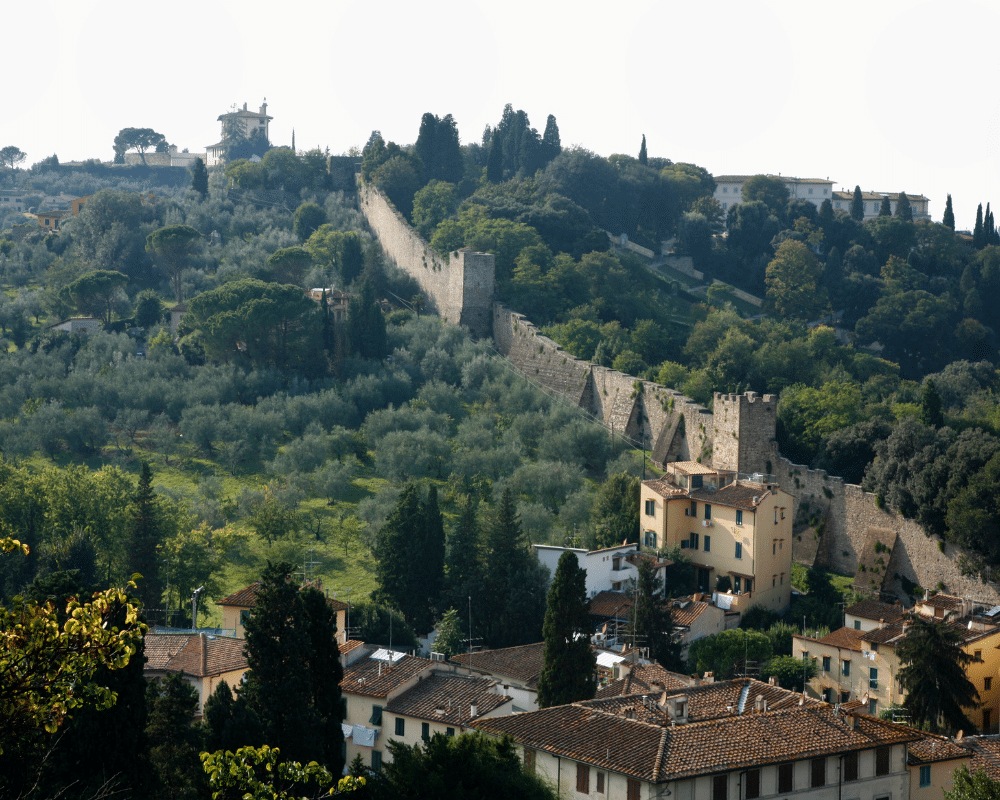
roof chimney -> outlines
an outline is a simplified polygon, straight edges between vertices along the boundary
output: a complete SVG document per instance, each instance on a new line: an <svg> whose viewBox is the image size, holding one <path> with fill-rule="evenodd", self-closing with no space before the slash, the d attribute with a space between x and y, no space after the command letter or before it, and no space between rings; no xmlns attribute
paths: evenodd
<svg viewBox="0 0 1000 800"><path fill-rule="evenodd" d="M473 703L470 707L470 718L475 718L478 714L478 708L477 704Z"/></svg>

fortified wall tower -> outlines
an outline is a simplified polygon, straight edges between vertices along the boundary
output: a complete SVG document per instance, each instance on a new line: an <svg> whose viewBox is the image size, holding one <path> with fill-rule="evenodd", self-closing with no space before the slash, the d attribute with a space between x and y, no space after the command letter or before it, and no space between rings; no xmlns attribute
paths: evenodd
<svg viewBox="0 0 1000 800"><path fill-rule="evenodd" d="M756 472L774 473L771 457L776 431L776 409L778 397L772 394L758 395L755 391L742 394L731 394L715 393L713 405L713 446L712 463L715 468L747 473Z"/></svg>
<svg viewBox="0 0 1000 800"><path fill-rule="evenodd" d="M476 253L466 248L450 255L447 259L441 257L410 226L405 219L374 186L358 183L359 205L383 249L399 268L415 279L426 299L427 308L448 322L468 327L478 338L492 334L492 307L495 276L494 255L486 253Z"/></svg>

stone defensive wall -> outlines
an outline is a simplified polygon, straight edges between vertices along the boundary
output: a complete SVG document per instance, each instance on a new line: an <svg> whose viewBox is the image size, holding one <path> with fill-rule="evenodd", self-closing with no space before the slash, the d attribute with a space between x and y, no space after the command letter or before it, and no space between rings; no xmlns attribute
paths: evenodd
<svg viewBox="0 0 1000 800"><path fill-rule="evenodd" d="M707 409L676 391L575 357L542 333L522 315L495 303L493 319L493 331L496 348L520 372L549 391L564 396L605 424L613 434L620 434L650 451L654 461L699 460L707 463L711 460L713 428L711 414Z"/></svg>
<svg viewBox="0 0 1000 800"><path fill-rule="evenodd" d="M925 589L942 591L991 605L1000 604L1000 593L991 585L972 577L962 576L959 565L963 550L925 533L920 525L887 507L880 507L876 495L825 472L794 464L778 453L776 442L770 441L768 459L777 483L796 498L796 520L816 521L815 528L808 528L792 543L795 560L819 563L841 574L855 574L857 582L875 584L884 592L901 597L907 596L907 580ZM858 571L863 563L868 566L865 575Z"/></svg>
<svg viewBox="0 0 1000 800"><path fill-rule="evenodd" d="M447 321L467 327L477 336L490 336L495 271L493 255L463 249L444 258L436 253L410 226L406 220L374 186L358 183L358 203L385 253L398 267L415 279L426 299L426 308Z"/></svg>
<svg viewBox="0 0 1000 800"><path fill-rule="evenodd" d="M538 330L525 316L493 303L494 271L493 255L461 250L445 259L438 255L374 187L358 184L359 205L388 257L415 279L426 297L427 307L449 322L466 326L479 337L493 336L497 350L521 373L550 392L563 396L602 422L611 431L648 450L656 463L689 460L744 473L765 473L794 497L798 533L792 547L795 559L804 563L820 563L841 574L855 574L857 583L903 597L916 584L925 589L938 590L990 604L1000 604L1000 594L991 585L960 575L961 549L926 535L920 525L880 506L875 496L832 475L792 463L779 453L775 439L777 395L715 393L712 412L677 391L576 358Z"/></svg>

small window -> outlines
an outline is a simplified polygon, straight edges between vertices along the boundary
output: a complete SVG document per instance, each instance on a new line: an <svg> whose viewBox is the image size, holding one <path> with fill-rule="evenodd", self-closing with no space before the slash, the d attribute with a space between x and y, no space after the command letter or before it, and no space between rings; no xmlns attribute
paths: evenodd
<svg viewBox="0 0 1000 800"><path fill-rule="evenodd" d="M831 656L823 656L822 660L823 672L831 672Z"/></svg>
<svg viewBox="0 0 1000 800"><path fill-rule="evenodd" d="M840 702L843 704L849 702L850 698L850 691L842 691L840 694Z"/></svg>
<svg viewBox="0 0 1000 800"><path fill-rule="evenodd" d="M982 661L982 650L975 650L974 653L974 659L977 661Z"/></svg>
<svg viewBox="0 0 1000 800"><path fill-rule="evenodd" d="M697 501L690 501L690 511L689 516L693 517L697 517Z"/></svg>
<svg viewBox="0 0 1000 800"><path fill-rule="evenodd" d="M851 663L848 659L842 662L842 666L841 670L844 677L849 677L851 673Z"/></svg>
<svg viewBox="0 0 1000 800"><path fill-rule="evenodd" d="M984 691L990 691L992 686L992 676L988 676L984 678Z"/></svg>
<svg viewBox="0 0 1000 800"><path fill-rule="evenodd" d="M628 778L627 780L627 789L626 800L640 800L641 796L640 787L640 782L634 779Z"/></svg>
<svg viewBox="0 0 1000 800"><path fill-rule="evenodd" d="M745 586L744 591L751 594L753 586L752 587L753 581L751 578L745 578Z"/></svg>
<svg viewBox="0 0 1000 800"><path fill-rule="evenodd" d="M400 717L395 717L395 736L405 736L405 719Z"/></svg>
<svg viewBox="0 0 1000 800"><path fill-rule="evenodd" d="M833 690L829 687L824 689L822 694L824 702L829 703L833 702L832 698L832 694Z"/></svg>
<svg viewBox="0 0 1000 800"><path fill-rule="evenodd" d="M717 775L713 777L713 789L712 800L728 800L728 775Z"/></svg>
<svg viewBox="0 0 1000 800"><path fill-rule="evenodd" d="M825 786L826 782L826 757L811 759L811 787L814 788Z"/></svg>
<svg viewBox="0 0 1000 800"><path fill-rule="evenodd" d="M778 509L774 507L774 524L778 524Z"/></svg>
<svg viewBox="0 0 1000 800"><path fill-rule="evenodd" d="M793 792L793 764L787 763L778 765L778 793Z"/></svg>
<svg viewBox="0 0 1000 800"><path fill-rule="evenodd" d="M692 532L689 534L690 548L696 550L697 550L699 546L699 534Z"/></svg>
<svg viewBox="0 0 1000 800"><path fill-rule="evenodd" d="M656 547L656 533L653 531L645 531L644 544L645 547L654 548Z"/></svg>
<svg viewBox="0 0 1000 800"><path fill-rule="evenodd" d="M430 734L429 723L423 722L421 725L421 736L422 740L426 741L430 739Z"/></svg>
<svg viewBox="0 0 1000 800"><path fill-rule="evenodd" d="M248 609L240 609L240 625L245 627L250 616L250 613Z"/></svg>
<svg viewBox="0 0 1000 800"><path fill-rule="evenodd" d="M590 769L589 765L577 763L576 768L577 775L576 786L576 790L578 793L589 794L589 779Z"/></svg>
<svg viewBox="0 0 1000 800"><path fill-rule="evenodd" d="M876 748L875 755L875 774L878 776L890 774L890 746L882 746Z"/></svg>
<svg viewBox="0 0 1000 800"><path fill-rule="evenodd" d="M859 758L857 750L845 754L843 758L844 778L844 782L850 782L858 780L859 768Z"/></svg>
<svg viewBox="0 0 1000 800"><path fill-rule="evenodd" d="M742 526L743 522L743 511L738 509L736 512L736 526Z"/></svg>
<svg viewBox="0 0 1000 800"><path fill-rule="evenodd" d="M371 764L372 770L377 773L381 772L382 764L382 752L377 750L372 750Z"/></svg>
<svg viewBox="0 0 1000 800"><path fill-rule="evenodd" d="M742 584L742 580L740 576L736 575L732 576L733 590L734 594L738 594L741 593Z"/></svg>
<svg viewBox="0 0 1000 800"><path fill-rule="evenodd" d="M711 552L711 536L706 534L704 537L704 552Z"/></svg>
<svg viewBox="0 0 1000 800"><path fill-rule="evenodd" d="M735 558L740 559L742 558L742 542L735 542Z"/></svg>
<svg viewBox="0 0 1000 800"><path fill-rule="evenodd" d="M648 516L655 516L655 500L650 499L645 501L645 514Z"/></svg>
<svg viewBox="0 0 1000 800"><path fill-rule="evenodd" d="M931 765L921 765L919 773L919 787L927 787L931 785Z"/></svg>
<svg viewBox="0 0 1000 800"><path fill-rule="evenodd" d="M988 708L983 709L983 725L982 727L983 731L988 733L992 726L992 709Z"/></svg>
<svg viewBox="0 0 1000 800"><path fill-rule="evenodd" d="M712 518L711 509L711 505L706 503L704 507L704 519L709 520Z"/></svg>
<svg viewBox="0 0 1000 800"><path fill-rule="evenodd" d="M605 791L605 773L598 771L596 774L596 792L603 794Z"/></svg>
<svg viewBox="0 0 1000 800"><path fill-rule="evenodd" d="M455 736L455 729L452 727L447 727L446 730L446 735L451 737Z"/></svg>
<svg viewBox="0 0 1000 800"><path fill-rule="evenodd" d="M870 673L869 678L869 688L878 690L878 668L872 666L869 670Z"/></svg>
<svg viewBox="0 0 1000 800"><path fill-rule="evenodd" d="M871 642L870 645L870 651L873 652L877 653L879 649L878 643L876 642Z"/></svg>
<svg viewBox="0 0 1000 800"><path fill-rule="evenodd" d="M746 789L745 796L748 800L753 800L760 797L760 769L752 769L747 771L745 778Z"/></svg>
<svg viewBox="0 0 1000 800"><path fill-rule="evenodd" d="M528 747L524 748L523 759L524 768L525 772L531 773L535 773L535 750Z"/></svg>
<svg viewBox="0 0 1000 800"><path fill-rule="evenodd" d="M776 540L772 542L772 555L776 555L777 547L777 545Z"/></svg>
<svg viewBox="0 0 1000 800"><path fill-rule="evenodd" d="M854 623L854 629L856 630L860 630L861 628L861 621L859 620L855 620Z"/></svg>
<svg viewBox="0 0 1000 800"><path fill-rule="evenodd" d="M723 193L728 193L728 187L723 187Z"/></svg>
<svg viewBox="0 0 1000 800"><path fill-rule="evenodd" d="M868 702L868 711L869 715L873 716L877 716L877 699L871 698Z"/></svg>
<svg viewBox="0 0 1000 800"><path fill-rule="evenodd" d="M372 705L372 713L369 722L370 724L380 726L382 725L382 707L377 705Z"/></svg>

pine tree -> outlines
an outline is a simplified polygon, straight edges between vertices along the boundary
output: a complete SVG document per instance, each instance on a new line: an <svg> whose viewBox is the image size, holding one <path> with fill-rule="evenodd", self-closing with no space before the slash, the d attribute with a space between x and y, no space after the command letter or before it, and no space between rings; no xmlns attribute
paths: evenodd
<svg viewBox="0 0 1000 800"><path fill-rule="evenodd" d="M960 729L968 731L975 728L963 709L977 707L980 699L976 688L966 675L966 667L977 659L962 650L962 634L946 624L914 616L897 652L901 668L898 675L900 685L907 694L902 706L910 712L912 723L931 732L953 734Z"/></svg>
<svg viewBox="0 0 1000 800"><path fill-rule="evenodd" d="M911 205L905 192L900 192L897 202L896 217L904 221L909 222L913 222L913 217Z"/></svg>
<svg viewBox="0 0 1000 800"><path fill-rule="evenodd" d="M859 222L864 220L864 203L862 193L859 186L856 185L853 195L850 213L851 218Z"/></svg>
<svg viewBox="0 0 1000 800"><path fill-rule="evenodd" d="M983 210L981 202L978 206L973 236L973 247L978 250L983 248L985 245Z"/></svg>
<svg viewBox="0 0 1000 800"><path fill-rule="evenodd" d="M538 680L538 704L541 709L593 698L596 688L595 676L596 661L589 637L590 630L589 609L586 592L586 571L579 566L577 555L567 550L560 558L547 598L547 606L543 630L545 646L543 667Z"/></svg>
<svg viewBox="0 0 1000 800"><path fill-rule="evenodd" d="M942 220L942 224L954 230L955 228L955 220L953 210L951 194L947 194L946 206Z"/></svg>
<svg viewBox="0 0 1000 800"><path fill-rule="evenodd" d="M199 156L194 161L192 167L192 189L200 195L202 200L207 198L209 189L208 178L208 172L204 162Z"/></svg>
<svg viewBox="0 0 1000 800"><path fill-rule="evenodd" d="M156 504L156 497L151 484L151 472L148 463L143 462L136 494L132 505L129 529L129 544L126 555L129 574L138 573L144 577L138 583L137 594L146 609L160 609L163 601L164 584L160 572L160 556L158 550L163 538L163 534Z"/></svg>
<svg viewBox="0 0 1000 800"><path fill-rule="evenodd" d="M648 159L646 141L645 135L643 133L641 145L639 152L638 158L639 164L644 166L648 165Z"/></svg>
<svg viewBox="0 0 1000 800"><path fill-rule="evenodd" d="M882 199L879 210L878 217L887 217L892 216L890 199L886 194Z"/></svg>

